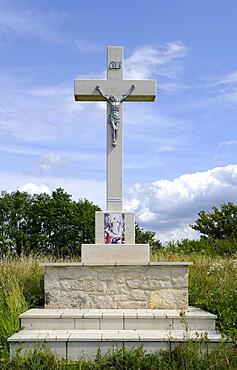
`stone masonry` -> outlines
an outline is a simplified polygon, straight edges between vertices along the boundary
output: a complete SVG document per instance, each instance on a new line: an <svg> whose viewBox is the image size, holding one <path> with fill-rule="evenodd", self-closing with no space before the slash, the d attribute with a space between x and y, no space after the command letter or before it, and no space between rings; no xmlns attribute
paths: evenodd
<svg viewBox="0 0 237 370"><path fill-rule="evenodd" d="M188 305L188 266L190 263L182 263L167 262L163 263L153 263L146 265L125 265L97 266L85 265L78 263L64 263L63 265L58 263L45 263L45 298L46 308L136 308L169 309L173 308L182 309L187 309Z"/></svg>

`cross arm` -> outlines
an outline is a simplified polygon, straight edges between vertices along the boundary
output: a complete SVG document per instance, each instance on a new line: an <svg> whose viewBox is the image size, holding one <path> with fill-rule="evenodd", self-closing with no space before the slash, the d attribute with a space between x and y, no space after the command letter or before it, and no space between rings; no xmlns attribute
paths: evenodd
<svg viewBox="0 0 237 370"><path fill-rule="evenodd" d="M130 95L126 98L126 102L143 101L154 101L156 93L156 80L74 80L74 95L76 101L107 101L99 92L96 88L97 85L99 85L102 91L107 95L111 95L119 97L123 97L123 96L134 84L135 88Z"/></svg>

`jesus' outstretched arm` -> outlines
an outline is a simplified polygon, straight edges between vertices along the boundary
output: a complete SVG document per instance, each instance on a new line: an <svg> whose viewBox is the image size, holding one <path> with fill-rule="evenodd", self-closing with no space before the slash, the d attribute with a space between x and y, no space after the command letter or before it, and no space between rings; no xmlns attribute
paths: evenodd
<svg viewBox="0 0 237 370"><path fill-rule="evenodd" d="M131 95L131 94L135 88L135 87L136 86L132 85L126 94L124 94L120 101L121 102L123 102L127 97Z"/></svg>
<svg viewBox="0 0 237 370"><path fill-rule="evenodd" d="M96 88L97 92L98 90L102 97L104 97L108 102L108 95L105 94L101 89L99 85L97 85Z"/></svg>

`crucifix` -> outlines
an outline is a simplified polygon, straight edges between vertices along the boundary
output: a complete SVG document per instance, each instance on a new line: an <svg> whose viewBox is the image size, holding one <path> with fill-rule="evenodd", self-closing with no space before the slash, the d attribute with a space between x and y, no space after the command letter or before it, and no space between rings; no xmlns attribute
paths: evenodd
<svg viewBox="0 0 237 370"><path fill-rule="evenodd" d="M102 91L99 85L97 85L96 88L104 98L105 98L109 105L109 110L108 121L111 125L112 135L112 143L115 147L118 133L120 118L120 108L121 104L127 97L131 95L132 91L136 88L133 84L127 93L122 96L124 97L119 98L119 99L112 95L109 96Z"/></svg>
<svg viewBox="0 0 237 370"><path fill-rule="evenodd" d="M107 204L107 211L112 211L119 212L123 211L122 186L122 177L123 168L122 164L123 152L123 132L122 109L123 102L146 102L155 100L156 86L155 80L123 80L123 47L107 47L107 80L75 80L74 89L75 101L103 101L107 102L107 190L106 194Z"/></svg>

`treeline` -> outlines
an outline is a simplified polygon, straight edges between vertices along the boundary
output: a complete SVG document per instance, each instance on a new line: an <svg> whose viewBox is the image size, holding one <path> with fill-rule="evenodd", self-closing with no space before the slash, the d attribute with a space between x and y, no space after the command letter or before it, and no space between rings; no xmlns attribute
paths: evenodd
<svg viewBox="0 0 237 370"><path fill-rule="evenodd" d="M95 212L101 209L86 199L72 200L72 196L65 192L62 188L58 188L49 195L44 193L32 195L18 191L10 193L0 192L0 258L9 255L27 255L52 256L57 258L78 257L81 253L81 243L95 243ZM137 225L135 231L136 243L149 243L153 253L164 249L173 253L184 254L203 253L209 255L234 255L237 251L237 205L230 202L221 205L220 209L214 206L211 212L199 211L197 220L191 227L201 233L200 240L185 240L170 242L164 246L157 240L153 231L145 231Z"/></svg>
<svg viewBox="0 0 237 370"><path fill-rule="evenodd" d="M70 195L66 193L62 188L54 190L51 195L46 194L30 195L28 193L18 191L10 193L2 192L0 198L0 255L5 256L10 254L14 254L19 256L23 254L46 255L51 255L59 258L69 256L75 256L80 255L81 243L93 243L95 233L94 216L95 212L100 208L87 200L83 200L73 201Z"/></svg>
<svg viewBox="0 0 237 370"><path fill-rule="evenodd" d="M27 255L52 256L57 258L74 257L79 257L81 253L81 244L86 243L90 244L95 242L95 211L100 211L99 207L86 199L83 200L73 201L71 195L65 192L62 188L58 188L49 195L44 193L40 194L31 195L25 192L18 191L9 193L5 192L1 192L0 197L0 257L4 257L10 255ZM150 231L144 231L136 224L136 243L149 243L153 249L161 248L161 243L155 239L155 233Z"/></svg>

